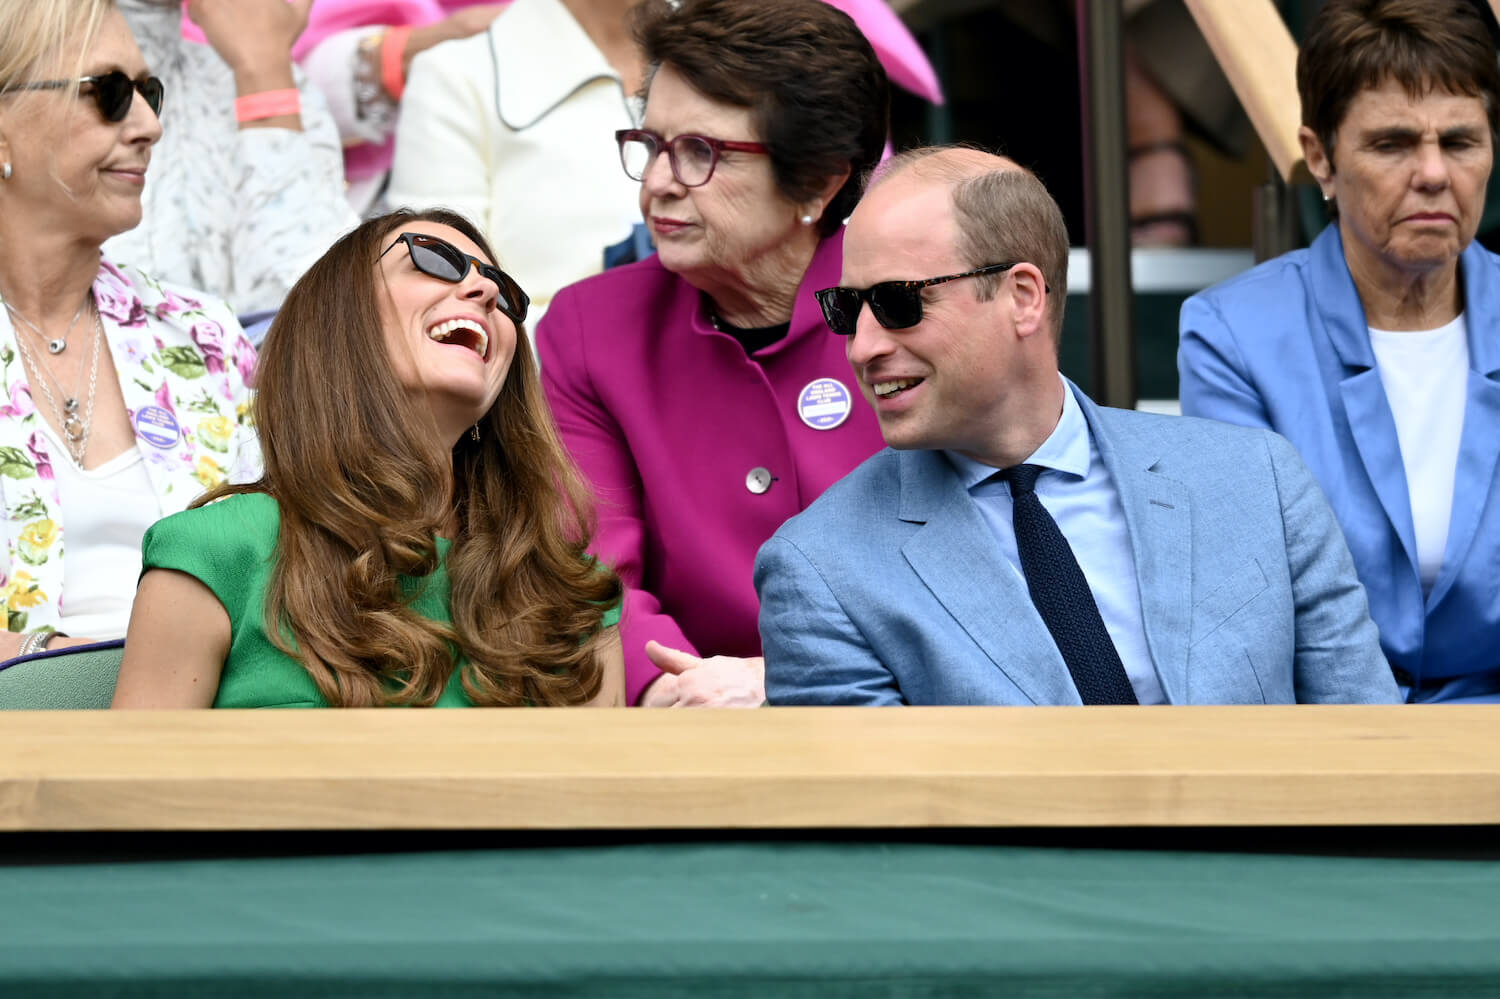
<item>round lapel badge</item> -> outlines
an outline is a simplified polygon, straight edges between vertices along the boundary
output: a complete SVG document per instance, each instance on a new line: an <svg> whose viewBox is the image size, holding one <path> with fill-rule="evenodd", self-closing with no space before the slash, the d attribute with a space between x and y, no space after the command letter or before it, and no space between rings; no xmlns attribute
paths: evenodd
<svg viewBox="0 0 1500 999"><path fill-rule="evenodd" d="M170 411L160 406L150 405L139 409L134 418L136 435L147 443L159 449L169 449L175 447L180 437L180 429L176 419Z"/></svg>
<svg viewBox="0 0 1500 999"><path fill-rule="evenodd" d="M798 414L803 423L814 430L831 430L841 425L848 417L852 409L852 397L847 388L838 380L830 378L818 378L806 385L798 396Z"/></svg>

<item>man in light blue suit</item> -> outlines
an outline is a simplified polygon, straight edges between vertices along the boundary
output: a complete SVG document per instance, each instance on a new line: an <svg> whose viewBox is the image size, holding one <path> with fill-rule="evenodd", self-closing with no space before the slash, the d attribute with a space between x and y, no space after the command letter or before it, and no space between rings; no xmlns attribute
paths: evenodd
<svg viewBox="0 0 1500 999"><path fill-rule="evenodd" d="M1396 702L1398 695L1341 533L1320 490L1289 443L1271 432L1097 407L1057 372L1057 346L1066 291L1067 238L1059 210L1038 180L1009 161L965 148L907 152L886 165L853 215L846 234L841 287L818 294L831 328L847 335L850 363L889 445L781 528L760 552L756 568L769 702L776 704L1006 704Z"/></svg>

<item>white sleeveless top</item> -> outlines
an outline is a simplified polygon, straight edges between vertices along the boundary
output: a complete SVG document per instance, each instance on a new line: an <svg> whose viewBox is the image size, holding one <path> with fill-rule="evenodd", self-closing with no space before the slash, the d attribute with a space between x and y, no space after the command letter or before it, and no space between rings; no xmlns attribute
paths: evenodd
<svg viewBox="0 0 1500 999"><path fill-rule="evenodd" d="M141 567L141 544L144 533L163 513L149 477L142 452L135 445L97 468L85 470L76 465L51 426L42 421L43 432L53 446L53 470L68 532L63 554L63 587L61 592L59 631L72 636L100 639L124 638Z"/></svg>

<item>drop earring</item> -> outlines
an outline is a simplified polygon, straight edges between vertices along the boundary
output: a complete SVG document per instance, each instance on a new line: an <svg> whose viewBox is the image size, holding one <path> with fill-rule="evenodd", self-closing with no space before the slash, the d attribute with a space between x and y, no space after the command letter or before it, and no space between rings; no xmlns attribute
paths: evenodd
<svg viewBox="0 0 1500 999"><path fill-rule="evenodd" d="M480 432L476 422L471 428L470 435L473 441L478 442L481 440Z"/></svg>
<svg viewBox="0 0 1500 999"><path fill-rule="evenodd" d="M0 165L0 180L9 180L11 177L13 172L11 163L7 161Z"/></svg>

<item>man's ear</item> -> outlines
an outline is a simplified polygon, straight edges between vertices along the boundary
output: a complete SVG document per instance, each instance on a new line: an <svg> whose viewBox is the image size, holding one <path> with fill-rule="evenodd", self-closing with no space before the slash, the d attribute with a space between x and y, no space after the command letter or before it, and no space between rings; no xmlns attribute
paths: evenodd
<svg viewBox="0 0 1500 999"><path fill-rule="evenodd" d="M1334 170L1330 150L1325 149L1324 145L1312 129L1305 125L1298 128L1298 137L1308 169L1320 187L1323 197L1327 199L1333 195L1332 178Z"/></svg>
<svg viewBox="0 0 1500 999"><path fill-rule="evenodd" d="M1002 291L1002 295L1008 295L1017 334L1020 338L1025 339L1040 333L1046 334L1048 305L1050 295L1045 278L1039 268L1027 261L1013 265L1008 274L1009 279L1004 286L1009 291Z"/></svg>

